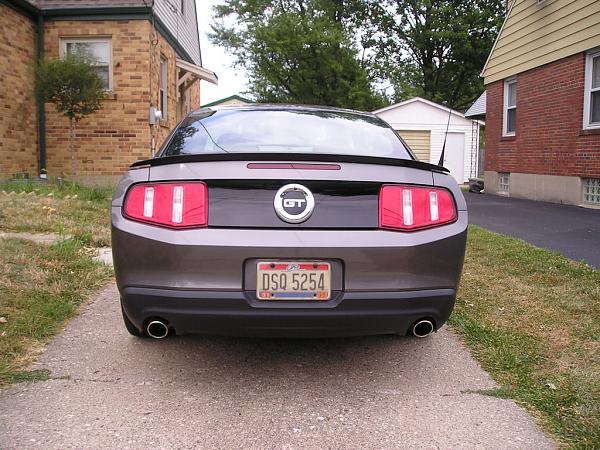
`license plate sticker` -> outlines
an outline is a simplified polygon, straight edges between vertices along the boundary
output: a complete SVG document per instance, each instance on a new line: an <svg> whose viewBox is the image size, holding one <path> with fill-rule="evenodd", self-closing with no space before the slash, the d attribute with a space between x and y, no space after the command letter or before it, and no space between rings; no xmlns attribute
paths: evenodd
<svg viewBox="0 0 600 450"><path fill-rule="evenodd" d="M325 301L331 298L331 267L330 263L318 261L283 262L279 261L259 261L257 265L257 290L256 294L258 299L267 301L276 300L304 300Z"/></svg>

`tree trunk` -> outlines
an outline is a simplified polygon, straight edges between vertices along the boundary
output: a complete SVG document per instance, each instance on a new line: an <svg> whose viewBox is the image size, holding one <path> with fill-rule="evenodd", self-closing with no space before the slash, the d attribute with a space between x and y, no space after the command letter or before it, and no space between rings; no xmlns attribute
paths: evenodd
<svg viewBox="0 0 600 450"><path fill-rule="evenodd" d="M74 123L73 118L69 118L69 145L71 161L71 173L72 177L75 177L76 173L76 163L74 143Z"/></svg>

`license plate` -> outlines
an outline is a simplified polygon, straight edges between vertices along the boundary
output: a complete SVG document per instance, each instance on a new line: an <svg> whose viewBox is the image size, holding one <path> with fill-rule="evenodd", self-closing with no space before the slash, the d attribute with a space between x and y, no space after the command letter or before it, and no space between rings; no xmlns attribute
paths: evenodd
<svg viewBox="0 0 600 450"><path fill-rule="evenodd" d="M300 262L262 261L257 263L257 297L261 300L313 300L320 301L329 300L331 295L331 267L329 263L304 261Z"/></svg>

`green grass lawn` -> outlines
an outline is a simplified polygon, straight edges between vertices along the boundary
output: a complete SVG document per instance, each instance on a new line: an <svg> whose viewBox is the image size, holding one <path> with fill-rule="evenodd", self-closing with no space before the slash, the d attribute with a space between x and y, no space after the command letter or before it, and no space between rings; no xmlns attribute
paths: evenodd
<svg viewBox="0 0 600 450"><path fill-rule="evenodd" d="M470 226L467 255L456 308L451 318L451 324L465 338L476 358L503 388L488 394L512 398L532 412L545 428L566 445L582 448L600 448L600 272L584 264L571 261L555 253L537 248L522 241Z"/></svg>
<svg viewBox="0 0 600 450"><path fill-rule="evenodd" d="M2 319L0 325L0 385L15 381L44 377L43 373L27 371L27 367L39 352L45 342L63 327L68 319L76 313L77 307L111 278L113 270L92 259L93 250L90 246L110 246L109 207L112 190L108 188L89 188L66 182L58 184L14 180L0 183L0 231L39 233L56 233L70 238L49 246L18 239L0 239L0 315Z"/></svg>
<svg viewBox="0 0 600 450"><path fill-rule="evenodd" d="M98 247L110 246L110 217L109 208L112 192L111 188L90 188L67 182L59 184L51 183L29 182L22 180L0 182L0 231L43 233L55 233L72 236L89 245Z"/></svg>
<svg viewBox="0 0 600 450"><path fill-rule="evenodd" d="M87 250L80 241L72 239L58 242L50 246L17 239L0 239L0 317L5 318L0 325L0 385L16 381L31 379L45 375L25 369L34 360L45 342L62 328L70 317L76 313L77 307L96 291L108 282L112 275L112 269L92 259Z"/></svg>

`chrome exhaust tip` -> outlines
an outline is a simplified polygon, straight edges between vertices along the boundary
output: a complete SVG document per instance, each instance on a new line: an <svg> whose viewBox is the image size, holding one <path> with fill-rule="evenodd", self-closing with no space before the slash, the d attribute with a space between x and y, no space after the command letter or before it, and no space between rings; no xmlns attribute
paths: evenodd
<svg viewBox="0 0 600 450"><path fill-rule="evenodd" d="M149 322L146 328L146 331L149 336L155 339L161 339L166 337L169 333L169 329L167 325L162 321L158 320L154 320Z"/></svg>
<svg viewBox="0 0 600 450"><path fill-rule="evenodd" d="M420 338L424 338L428 336L434 332L434 325L432 321L427 319L423 319L418 321L412 326L411 331L414 336Z"/></svg>

